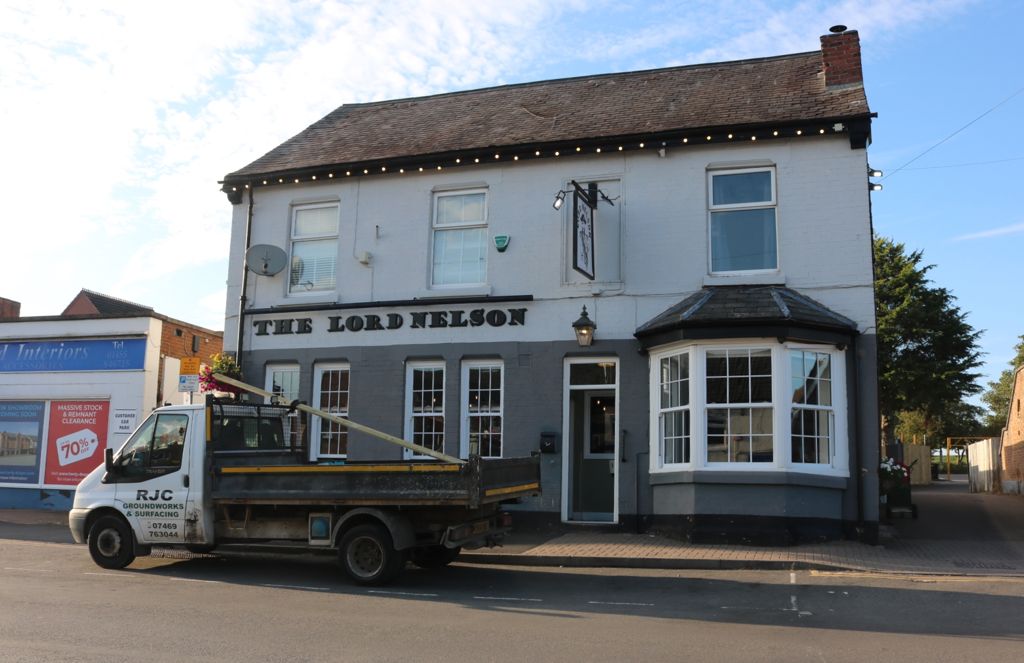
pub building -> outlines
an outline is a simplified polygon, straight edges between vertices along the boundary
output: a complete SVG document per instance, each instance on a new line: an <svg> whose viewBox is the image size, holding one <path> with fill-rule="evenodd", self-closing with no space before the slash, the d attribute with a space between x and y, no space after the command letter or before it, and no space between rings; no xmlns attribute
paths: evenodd
<svg viewBox="0 0 1024 663"><path fill-rule="evenodd" d="M509 507L519 527L569 528L586 525L633 531L653 529L697 541L772 543L877 536L877 479L878 440L868 160L871 118L862 82L858 33L838 26L821 38L821 50L756 59L545 81L390 101L344 105L221 182L233 211L224 349L238 353L247 381L451 455L541 456L542 493ZM312 418L308 433L309 462L398 461L411 452Z"/></svg>

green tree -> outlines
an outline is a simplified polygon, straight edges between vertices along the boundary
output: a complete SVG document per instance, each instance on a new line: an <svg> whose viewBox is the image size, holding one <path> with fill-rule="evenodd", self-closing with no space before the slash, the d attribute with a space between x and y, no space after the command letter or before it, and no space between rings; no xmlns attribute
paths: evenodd
<svg viewBox="0 0 1024 663"><path fill-rule="evenodd" d="M978 373L972 371L981 364L977 341L980 334L967 323L965 313L956 306L954 297L947 289L934 286L927 275L933 265L921 265L922 253L918 251L908 253L903 244L881 237L874 237L876 319L878 343L879 403L884 442L893 442L899 411L919 411L926 429L948 414L964 413L962 403L966 397L981 390L976 381ZM970 427L970 422L964 422L964 428Z"/></svg>
<svg viewBox="0 0 1024 663"><path fill-rule="evenodd" d="M985 433L997 435L1006 424L1006 419L1012 391L1014 373L1017 367L1024 365L1024 335L1020 335L1020 341L1015 347L1015 356L1009 363L1010 368L1002 372L997 381L988 383L988 389L982 394L981 399L988 408L984 421Z"/></svg>

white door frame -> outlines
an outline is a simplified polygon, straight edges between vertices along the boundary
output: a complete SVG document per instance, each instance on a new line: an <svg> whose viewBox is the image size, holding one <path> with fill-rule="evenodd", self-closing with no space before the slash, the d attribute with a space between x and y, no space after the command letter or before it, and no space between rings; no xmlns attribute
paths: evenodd
<svg viewBox="0 0 1024 663"><path fill-rule="evenodd" d="M562 464L561 509L561 522L566 523L593 524L615 524L619 522L619 472L620 442L620 397L619 392L620 370L618 357L610 356L565 357L563 369L563 408L562 420L563 442L561 446ZM569 405L572 391L592 391L594 390L613 390L615 395L615 419L613 471L613 509L611 521L592 521L570 520L571 515L569 486L570 482L569 468L572 456L572 439L570 434ZM615 380L613 384L586 385L570 385L570 366L574 364L592 364L610 362L615 366Z"/></svg>

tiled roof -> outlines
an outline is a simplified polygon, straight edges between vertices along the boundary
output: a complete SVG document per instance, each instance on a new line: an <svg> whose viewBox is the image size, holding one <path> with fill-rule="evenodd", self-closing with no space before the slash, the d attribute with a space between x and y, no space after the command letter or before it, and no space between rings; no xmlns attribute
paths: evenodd
<svg viewBox="0 0 1024 663"><path fill-rule="evenodd" d="M230 180L328 166L501 147L530 146L565 141L652 135L665 132L719 128L765 127L820 120L864 118L871 115L862 84L826 87L822 73L822 53L816 51L776 57L554 80L383 102L344 105L250 164L226 177Z"/></svg>
<svg viewBox="0 0 1024 663"><path fill-rule="evenodd" d="M718 327L781 324L847 332L857 332L856 323L797 291L780 286L708 286L688 297L640 326L635 333L638 338L672 330L698 327Z"/></svg>
<svg viewBox="0 0 1024 663"><path fill-rule="evenodd" d="M149 315L155 312L153 308L141 305L88 290L83 288L78 295L65 311L66 315L69 309L82 310L83 299L95 309L95 313L101 316Z"/></svg>

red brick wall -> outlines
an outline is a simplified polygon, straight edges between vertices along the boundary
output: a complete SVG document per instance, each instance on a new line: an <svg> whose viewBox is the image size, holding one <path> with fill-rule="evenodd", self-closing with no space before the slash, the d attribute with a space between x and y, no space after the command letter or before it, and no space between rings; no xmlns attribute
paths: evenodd
<svg viewBox="0 0 1024 663"><path fill-rule="evenodd" d="M850 84L863 82L863 77L861 63L861 52L858 31L851 30L842 33L825 35L820 38L824 74L826 86Z"/></svg>
<svg viewBox="0 0 1024 663"><path fill-rule="evenodd" d="M180 358L198 356L203 363L211 363L211 356L223 351L223 332L215 332L179 321L173 320L163 320L161 338L161 358L158 372L157 405L163 405L166 399L163 390L163 385L165 369L164 357ZM199 337L199 347L197 352L193 352L193 337Z"/></svg>
<svg viewBox="0 0 1024 663"><path fill-rule="evenodd" d="M15 301L0 297L0 320L9 319L16 319L20 317L20 303Z"/></svg>
<svg viewBox="0 0 1024 663"><path fill-rule="evenodd" d="M223 332L215 332L174 320L164 320L162 326L161 349L161 355L177 358L199 356L204 363L210 363L210 357L214 354L220 353L223 348ZM193 336L199 337L199 351L193 353Z"/></svg>
<svg viewBox="0 0 1024 663"><path fill-rule="evenodd" d="M1007 425L1003 432L1002 441L1002 481L1024 481L1024 369L1018 369L1015 374L1014 386L1012 391Z"/></svg>

